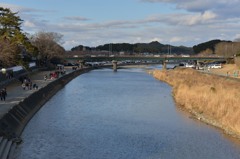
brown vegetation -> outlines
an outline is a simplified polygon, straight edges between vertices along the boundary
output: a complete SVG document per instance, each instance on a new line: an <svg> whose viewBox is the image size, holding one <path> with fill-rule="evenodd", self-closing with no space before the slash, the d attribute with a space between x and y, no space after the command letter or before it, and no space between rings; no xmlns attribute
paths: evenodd
<svg viewBox="0 0 240 159"><path fill-rule="evenodd" d="M240 67L239 67L235 64L226 64L221 66L223 67L220 69L210 69L209 72L210 73L218 75L225 75L226 77L227 73L229 77L234 77L234 72L238 71L239 73L240 71ZM238 78L240 78L239 75Z"/></svg>
<svg viewBox="0 0 240 159"><path fill-rule="evenodd" d="M240 67L240 56L236 57L235 58L235 63L239 69Z"/></svg>
<svg viewBox="0 0 240 159"><path fill-rule="evenodd" d="M233 133L240 136L240 90L239 92L240 85L240 81L231 78L215 76L215 75L204 74L192 69L176 69L172 70L164 70L166 71L155 70L153 73L154 77L158 79L166 82L173 86L173 94L178 105L190 111L195 114L199 115L202 119L211 123L225 130L230 133L235 132Z"/></svg>
<svg viewBox="0 0 240 159"><path fill-rule="evenodd" d="M218 43L215 47L215 54L227 57L229 57L239 54L240 48L240 42L220 42L222 43Z"/></svg>
<svg viewBox="0 0 240 159"><path fill-rule="evenodd" d="M10 65L16 64L17 54L17 48L16 44L13 43L9 40L5 38L1 37L0 38L0 66L12 66Z"/></svg>
<svg viewBox="0 0 240 159"><path fill-rule="evenodd" d="M208 48L208 49L205 50L200 52L198 55L205 56L213 54L213 50L212 50Z"/></svg>

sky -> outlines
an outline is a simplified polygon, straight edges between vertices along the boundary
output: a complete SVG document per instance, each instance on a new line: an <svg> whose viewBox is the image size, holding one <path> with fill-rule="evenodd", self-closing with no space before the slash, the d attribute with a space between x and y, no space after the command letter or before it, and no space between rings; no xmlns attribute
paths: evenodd
<svg viewBox="0 0 240 159"><path fill-rule="evenodd" d="M235 40L240 38L240 0L150 0L37 0L1 0L0 6L11 9L14 12L18 12L18 14L23 21L22 26L23 32L34 34L41 31L59 33L63 35L62 46L67 50L79 45L94 47L108 43L148 43L152 41L157 41L164 44L168 44L178 46L187 46L191 47L200 43L215 39L228 40Z"/></svg>

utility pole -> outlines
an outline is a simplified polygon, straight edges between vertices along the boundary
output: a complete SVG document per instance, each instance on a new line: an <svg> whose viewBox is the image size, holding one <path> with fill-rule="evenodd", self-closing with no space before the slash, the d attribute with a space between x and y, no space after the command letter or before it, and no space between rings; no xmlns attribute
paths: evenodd
<svg viewBox="0 0 240 159"><path fill-rule="evenodd" d="M169 55L169 44L168 46L168 50L167 55Z"/></svg>
<svg viewBox="0 0 240 159"><path fill-rule="evenodd" d="M109 43L109 57L112 53L112 45L113 44Z"/></svg>
<svg viewBox="0 0 240 159"><path fill-rule="evenodd" d="M171 45L169 43L168 48L168 55L171 55Z"/></svg>

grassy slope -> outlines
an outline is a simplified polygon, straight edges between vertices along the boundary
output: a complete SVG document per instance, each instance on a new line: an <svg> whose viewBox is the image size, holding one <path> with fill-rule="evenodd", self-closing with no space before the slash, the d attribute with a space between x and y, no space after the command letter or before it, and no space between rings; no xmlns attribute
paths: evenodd
<svg viewBox="0 0 240 159"><path fill-rule="evenodd" d="M227 78L211 75L200 73L192 69L175 69L173 70L163 71L155 70L153 73L154 77L158 79L166 82L173 86L173 94L176 101L178 105L202 117L206 121L210 122L210 123L222 128L227 131L235 134L240 136L240 81L234 80Z"/></svg>

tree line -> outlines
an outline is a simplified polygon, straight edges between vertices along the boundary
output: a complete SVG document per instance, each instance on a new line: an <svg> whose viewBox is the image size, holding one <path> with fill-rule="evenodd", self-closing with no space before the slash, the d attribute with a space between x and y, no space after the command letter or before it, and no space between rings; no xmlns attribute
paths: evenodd
<svg viewBox="0 0 240 159"><path fill-rule="evenodd" d="M144 53L163 54L170 54L170 52L176 54L193 54L193 52L192 47L177 46L165 45L160 43L156 41L152 41L154 42L146 43L138 43L134 44L124 43L112 43L96 46L98 47L91 47L80 45L72 48L71 51L82 51L86 50L90 51L94 50L95 51L104 51L119 52L124 51L122 52L133 53Z"/></svg>
<svg viewBox="0 0 240 159"><path fill-rule="evenodd" d="M32 35L23 32L21 28L23 21L20 17L17 12L13 12L8 8L0 7L0 67L9 67L17 65L20 65L27 69L29 62L33 60L38 62L39 65L45 65L48 63L61 59L65 52L65 49L59 44L63 36L58 33L40 31Z"/></svg>
<svg viewBox="0 0 240 159"><path fill-rule="evenodd" d="M240 42L238 41L227 41L216 39L218 40L213 40L206 42L193 46L193 49L196 54L213 54L226 57L239 56L240 56Z"/></svg>

